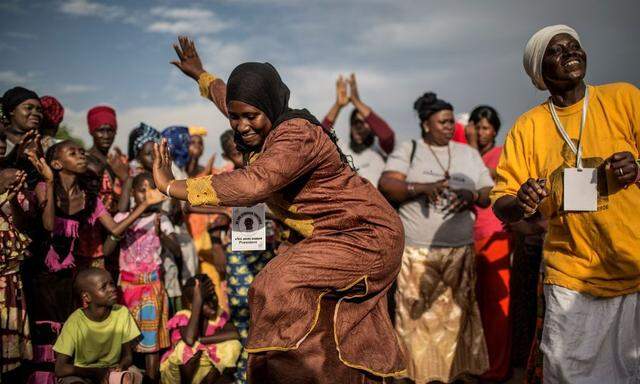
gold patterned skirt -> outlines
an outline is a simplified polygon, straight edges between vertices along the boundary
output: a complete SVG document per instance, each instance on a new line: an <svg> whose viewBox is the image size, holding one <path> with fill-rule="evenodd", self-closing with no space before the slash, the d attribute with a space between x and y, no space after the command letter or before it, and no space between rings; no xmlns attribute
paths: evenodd
<svg viewBox="0 0 640 384"><path fill-rule="evenodd" d="M489 368L488 354L475 292L476 276L474 251L472 245L454 248L422 248L406 247L403 256L396 295L396 329L408 352L408 376L417 384L438 380L446 383L468 375L480 375Z"/></svg>

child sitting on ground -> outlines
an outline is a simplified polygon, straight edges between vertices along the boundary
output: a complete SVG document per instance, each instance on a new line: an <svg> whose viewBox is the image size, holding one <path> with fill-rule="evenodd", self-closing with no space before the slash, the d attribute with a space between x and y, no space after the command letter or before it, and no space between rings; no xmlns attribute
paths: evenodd
<svg viewBox="0 0 640 384"><path fill-rule="evenodd" d="M82 307L73 312L65 323L53 349L56 353L55 372L61 384L82 383L102 384L107 382L115 383L140 384L143 376L132 364L132 344L140 336L140 332L133 318L126 307L115 304L117 299L117 290L112 278L106 270L91 267L79 272L74 281L74 290L82 302Z"/></svg>
<svg viewBox="0 0 640 384"><path fill-rule="evenodd" d="M188 308L177 313L168 323L173 346L163 357L160 370L162 383L168 384L173 383L214 383L223 375L234 368L242 348L237 331L228 318L228 314L220 310L212 281L203 273L188 279L183 288L183 303Z"/></svg>
<svg viewBox="0 0 640 384"><path fill-rule="evenodd" d="M180 254L180 246L177 241L173 226L166 215L160 211L160 205L152 205L123 233L121 238L110 236L105 242L103 249L106 256L111 255L120 244L119 266L123 303L130 311L142 332L142 337L134 351L145 355L146 375L154 384L159 381L160 350L170 346L167 328L169 313L168 297L162 279L162 263L161 254L164 247L174 254ZM133 179L132 192L136 206L145 204L147 191L155 189L152 174L143 171ZM124 220L130 213L119 213L113 218L117 222Z"/></svg>

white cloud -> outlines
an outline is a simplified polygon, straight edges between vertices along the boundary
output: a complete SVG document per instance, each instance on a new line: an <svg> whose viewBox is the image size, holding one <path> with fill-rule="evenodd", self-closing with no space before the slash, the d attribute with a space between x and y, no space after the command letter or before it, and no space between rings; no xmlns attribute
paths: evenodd
<svg viewBox="0 0 640 384"><path fill-rule="evenodd" d="M12 38L22 39L29 40L35 40L37 39L37 35L30 33L14 31L10 31L5 33L5 35Z"/></svg>
<svg viewBox="0 0 640 384"><path fill-rule="evenodd" d="M92 2L88 0L67 0L61 4L60 10L64 13L75 15L88 16L111 17L120 16L124 11L121 7L105 5L97 2Z"/></svg>
<svg viewBox="0 0 640 384"><path fill-rule="evenodd" d="M156 7L150 10L151 15L159 19L149 24L147 30L151 32L155 32L177 34L189 34L194 35L207 34L219 32L229 27L231 23L221 20L213 11L200 8L178 8Z"/></svg>
<svg viewBox="0 0 640 384"><path fill-rule="evenodd" d="M109 21L115 20L127 23L133 23L138 20L137 13L120 6L109 5L89 0L66 0L60 4L59 10L63 13L78 16L91 16L100 18Z"/></svg>
<svg viewBox="0 0 640 384"><path fill-rule="evenodd" d="M95 86L91 85L79 84L65 84L67 85L63 85L60 89L60 92L66 94L75 94L93 92L99 89Z"/></svg>
<svg viewBox="0 0 640 384"><path fill-rule="evenodd" d="M9 70L4 70L6 71L0 71L0 83L12 85L20 84L24 83L28 81L29 76L25 75L21 75L13 71Z"/></svg>

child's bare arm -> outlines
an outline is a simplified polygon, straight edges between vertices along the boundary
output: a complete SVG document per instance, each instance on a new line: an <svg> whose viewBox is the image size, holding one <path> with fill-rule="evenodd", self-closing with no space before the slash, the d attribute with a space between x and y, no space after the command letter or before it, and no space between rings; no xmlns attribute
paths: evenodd
<svg viewBox="0 0 640 384"><path fill-rule="evenodd" d="M120 361L118 363L118 368L121 370L127 370L133 363L132 345L133 341L132 341L122 344Z"/></svg>
<svg viewBox="0 0 640 384"><path fill-rule="evenodd" d="M188 346L193 346L199 338L200 323L203 301L203 295L201 290L200 281L196 279L192 301L191 315L188 324L183 327L179 327L181 338Z"/></svg>
<svg viewBox="0 0 640 384"><path fill-rule="evenodd" d="M111 236L107 236L107 237L103 245L103 252L104 256L109 256L113 254L116 250L119 243L117 240L116 240Z"/></svg>
<svg viewBox="0 0 640 384"><path fill-rule="evenodd" d="M235 326L231 322L227 322L223 328L211 336L202 337L198 340L204 344L213 344L220 343L225 341L234 340L238 340L240 337L238 332Z"/></svg>
<svg viewBox="0 0 640 384"><path fill-rule="evenodd" d="M55 372L56 376L58 377L77 376L90 379L97 383L101 383L109 372L109 368L87 368L74 366L72 362L72 357L61 353L56 353Z"/></svg>
<svg viewBox="0 0 640 384"><path fill-rule="evenodd" d="M101 224L112 234L119 237L124 231L140 217L149 206L159 203L166 198L156 189L147 191L147 195L146 200L136 207L126 218L119 222L115 222L109 213L105 213L99 217Z"/></svg>
<svg viewBox="0 0 640 384"><path fill-rule="evenodd" d="M36 197L39 205L42 209L42 221L44 229L48 231L53 231L54 226L55 214L55 208L54 185L52 181L50 183L48 180L43 188L39 186L36 189Z"/></svg>
<svg viewBox="0 0 640 384"><path fill-rule="evenodd" d="M132 186L133 178L129 177L125 182L122 189L122 192L119 199L118 206L118 212L128 212L130 203L130 198Z"/></svg>

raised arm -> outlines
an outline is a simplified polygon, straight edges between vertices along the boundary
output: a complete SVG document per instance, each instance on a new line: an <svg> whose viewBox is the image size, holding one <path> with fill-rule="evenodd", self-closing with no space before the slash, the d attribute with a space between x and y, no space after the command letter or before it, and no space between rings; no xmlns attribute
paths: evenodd
<svg viewBox="0 0 640 384"><path fill-rule="evenodd" d="M365 121L369 126L374 134L378 137L380 147L388 154L389 154L393 151L395 143L395 133L385 121L372 111L370 107L363 103L359 96L355 74L352 73L349 80L350 92L349 98L354 106L363 117Z"/></svg>
<svg viewBox="0 0 640 384"><path fill-rule="evenodd" d="M101 223L113 236L120 236L130 225L134 223L149 206L157 204L163 201L166 198L157 189L147 190L145 201L136 207L126 218L119 222L115 222L112 216L107 211L99 217Z"/></svg>
<svg viewBox="0 0 640 384"><path fill-rule="evenodd" d="M53 172L46 162L44 158L37 158L35 152L30 152L27 156L36 169L42 176L45 182L45 188L36 188L36 196L38 200L38 203L43 210L42 217L43 226L46 230L51 232L54 228L55 214L54 178Z"/></svg>
<svg viewBox="0 0 640 384"><path fill-rule="evenodd" d="M323 128L327 131L331 131L336 120L340 112L349 102L349 98L347 94L347 83L345 79L341 76L339 76L336 82L336 101L332 106L323 120L322 123Z"/></svg>
<svg viewBox="0 0 640 384"><path fill-rule="evenodd" d="M225 82L214 75L210 73L206 72L199 57L193 41L185 36L178 36L178 44L173 45L175 51L178 57L178 60L170 62L182 71L187 76L198 82L201 95L213 101L224 116L228 116L226 104L226 86Z"/></svg>

